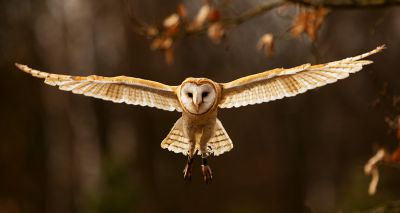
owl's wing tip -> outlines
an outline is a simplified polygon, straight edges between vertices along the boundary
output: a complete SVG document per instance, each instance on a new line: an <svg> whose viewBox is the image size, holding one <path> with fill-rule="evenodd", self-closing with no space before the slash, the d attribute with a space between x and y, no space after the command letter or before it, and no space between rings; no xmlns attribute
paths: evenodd
<svg viewBox="0 0 400 213"><path fill-rule="evenodd" d="M383 50L387 48L386 44L383 44L379 46L375 49L378 51L378 52Z"/></svg>
<svg viewBox="0 0 400 213"><path fill-rule="evenodd" d="M15 62L14 65L18 68L22 70L24 66L27 66L22 64L21 64L17 62Z"/></svg>
<svg viewBox="0 0 400 213"><path fill-rule="evenodd" d="M17 68L22 71L27 73L31 73L31 68L30 68L26 65L22 64L15 62L17 63L14 63Z"/></svg>

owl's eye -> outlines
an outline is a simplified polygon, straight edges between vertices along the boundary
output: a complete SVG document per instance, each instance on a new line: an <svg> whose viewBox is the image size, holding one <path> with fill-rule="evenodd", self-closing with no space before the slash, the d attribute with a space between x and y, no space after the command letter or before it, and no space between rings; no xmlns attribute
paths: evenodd
<svg viewBox="0 0 400 213"><path fill-rule="evenodd" d="M190 92L188 92L187 94L191 99L193 96L194 95Z"/></svg>
<svg viewBox="0 0 400 213"><path fill-rule="evenodd" d="M202 94L202 98L204 98L208 96L209 92L203 92Z"/></svg>

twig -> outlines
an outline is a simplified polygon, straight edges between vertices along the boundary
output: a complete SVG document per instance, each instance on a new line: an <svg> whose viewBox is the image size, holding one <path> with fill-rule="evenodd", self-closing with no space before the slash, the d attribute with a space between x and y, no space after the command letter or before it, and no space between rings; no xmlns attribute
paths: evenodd
<svg viewBox="0 0 400 213"><path fill-rule="evenodd" d="M400 210L400 201L392 201L390 202L385 204L374 208L369 210L357 212L360 213L380 213L395 212L399 212Z"/></svg>
<svg viewBox="0 0 400 213"><path fill-rule="evenodd" d="M140 35L147 36L147 34L146 30L148 27L147 25L138 20L136 16L133 11L132 7L129 3L128 0L123 0L123 4L125 5L127 12L127 14L135 32Z"/></svg>
<svg viewBox="0 0 400 213"><path fill-rule="evenodd" d="M238 16L234 18L228 18L221 20L221 23L224 27L227 30L234 27L242 24L266 12L276 8L285 4L287 2L283 1L273 1L260 5L259 5L254 8L250 9ZM197 33L205 32L208 28L210 24L204 24L203 26L195 31L183 31L185 32L179 34L179 36L190 35Z"/></svg>
<svg viewBox="0 0 400 213"><path fill-rule="evenodd" d="M240 15L236 18L230 19L225 20L224 22L227 24L231 24L231 26L234 26L242 24L242 23L260 15L264 13L280 6L281 6L287 2L283 1L271 1L273 2L269 2L262 5L257 6L254 8L247 11Z"/></svg>
<svg viewBox="0 0 400 213"><path fill-rule="evenodd" d="M400 0L338 0L326 0L322 1L318 0L286 0L289 2L301 4L301 5L309 7L324 7L332 9L362 9L375 8L388 7L393 6L400 5Z"/></svg>

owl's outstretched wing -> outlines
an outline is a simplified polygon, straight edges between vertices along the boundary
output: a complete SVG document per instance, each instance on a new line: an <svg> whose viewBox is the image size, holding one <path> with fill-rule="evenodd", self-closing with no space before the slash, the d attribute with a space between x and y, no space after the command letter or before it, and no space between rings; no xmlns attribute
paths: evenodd
<svg viewBox="0 0 400 213"><path fill-rule="evenodd" d="M136 78L123 76L111 77L105 77L92 75L87 77L63 75L47 73L32 69L25 65L17 64L16 65L19 69L32 75L32 76L45 79L44 83L54 86L58 86L60 90L71 91L75 93L111 101L118 103L125 103L129 104L153 107L165 110L171 111L175 110L182 111L179 101L174 91L174 87L152 81Z"/></svg>
<svg viewBox="0 0 400 213"><path fill-rule="evenodd" d="M308 90L323 86L327 84L336 82L338 79L342 79L348 77L350 73L354 73L361 70L363 65L366 65L372 63L372 61L362 59L378 52L385 48L384 46L380 46L369 52L353 57L348 58L341 60L323 64L315 65L306 64L288 69L280 68L244 77L231 82L222 84L222 96L219 105L220 108L225 108L238 107L266 102L287 97L295 96Z"/></svg>

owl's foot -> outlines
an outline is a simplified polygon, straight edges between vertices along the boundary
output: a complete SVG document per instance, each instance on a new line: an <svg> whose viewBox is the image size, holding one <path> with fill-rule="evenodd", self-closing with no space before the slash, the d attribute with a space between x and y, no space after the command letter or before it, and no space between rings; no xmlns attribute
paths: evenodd
<svg viewBox="0 0 400 213"><path fill-rule="evenodd" d="M183 171L184 179L186 181L191 181L192 173L192 164L187 163Z"/></svg>
<svg viewBox="0 0 400 213"><path fill-rule="evenodd" d="M201 166L202 174L203 174L203 178L206 184L210 183L212 182L212 178L213 178L211 169L207 162L207 159L205 158L203 158L203 162Z"/></svg>
<svg viewBox="0 0 400 213"><path fill-rule="evenodd" d="M192 173L192 165L194 157L193 155L189 155L188 158L186 165L183 171L184 179L184 180L189 181L191 181ZM195 154L196 156L197 152L196 150Z"/></svg>

